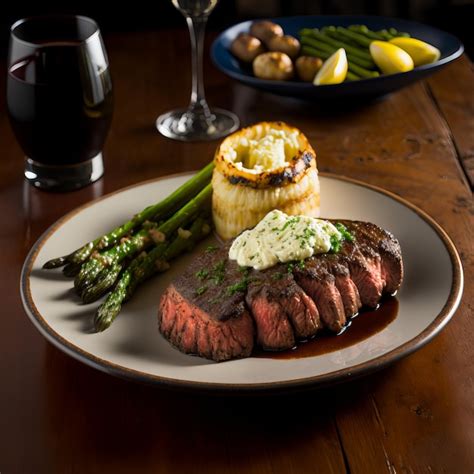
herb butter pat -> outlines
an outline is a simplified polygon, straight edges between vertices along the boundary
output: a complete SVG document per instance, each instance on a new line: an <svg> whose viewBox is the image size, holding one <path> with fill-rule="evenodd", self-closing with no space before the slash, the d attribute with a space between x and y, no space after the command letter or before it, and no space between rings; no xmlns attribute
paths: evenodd
<svg viewBox="0 0 474 474"><path fill-rule="evenodd" d="M330 252L333 243L343 241L343 236L333 224L325 220L304 216L290 216L278 210L274 210L268 213L253 229L245 231L235 239L229 251L229 259L236 260L240 266L252 267L257 270L262 270L274 266L275 264L305 259L315 254Z"/></svg>

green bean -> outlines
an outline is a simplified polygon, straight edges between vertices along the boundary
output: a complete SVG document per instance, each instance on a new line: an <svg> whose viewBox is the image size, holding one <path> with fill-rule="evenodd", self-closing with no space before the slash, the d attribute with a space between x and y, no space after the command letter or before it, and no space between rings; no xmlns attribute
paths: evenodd
<svg viewBox="0 0 474 474"><path fill-rule="evenodd" d="M308 37L313 38L337 48L344 48L346 51L346 53L350 53L357 57L371 61L372 59L370 54L367 50L363 50L362 48L351 45L346 42L334 39L328 35L330 34L334 34L333 32L329 32L326 34L320 33L317 29L313 29L310 33L305 33L302 37Z"/></svg>

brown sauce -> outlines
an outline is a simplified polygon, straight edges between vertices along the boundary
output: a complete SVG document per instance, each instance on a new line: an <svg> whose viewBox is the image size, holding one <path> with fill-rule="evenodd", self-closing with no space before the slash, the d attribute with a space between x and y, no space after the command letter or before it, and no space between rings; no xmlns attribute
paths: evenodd
<svg viewBox="0 0 474 474"><path fill-rule="evenodd" d="M374 310L362 310L359 315L351 319L344 329L337 335L327 332L322 333L310 340L298 343L293 349L279 352L270 352L259 349L252 355L259 358L288 359L311 357L340 350L358 343L368 338L381 331L397 318L399 303L395 297L388 297L382 301L378 309Z"/></svg>

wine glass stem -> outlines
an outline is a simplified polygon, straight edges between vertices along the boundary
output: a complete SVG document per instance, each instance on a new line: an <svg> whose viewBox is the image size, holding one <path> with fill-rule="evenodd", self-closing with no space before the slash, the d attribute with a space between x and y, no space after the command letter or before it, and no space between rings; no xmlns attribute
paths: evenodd
<svg viewBox="0 0 474 474"><path fill-rule="evenodd" d="M189 106L189 111L194 113L203 114L207 117L210 117L210 112L205 97L202 66L205 29L207 21L207 16L197 17L192 17L188 16L186 19L191 37L192 59L192 89L191 98Z"/></svg>

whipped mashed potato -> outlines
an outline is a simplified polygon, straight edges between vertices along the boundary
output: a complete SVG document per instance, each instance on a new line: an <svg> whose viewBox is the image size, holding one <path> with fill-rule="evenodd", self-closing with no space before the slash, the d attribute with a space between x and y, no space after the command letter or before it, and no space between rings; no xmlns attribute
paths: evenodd
<svg viewBox="0 0 474 474"><path fill-rule="evenodd" d="M238 168L257 173L277 169L288 165L291 158L297 153L299 148L298 137L298 131L289 132L284 130L270 129L263 138L253 140L244 137L240 139L230 153L230 158Z"/></svg>

